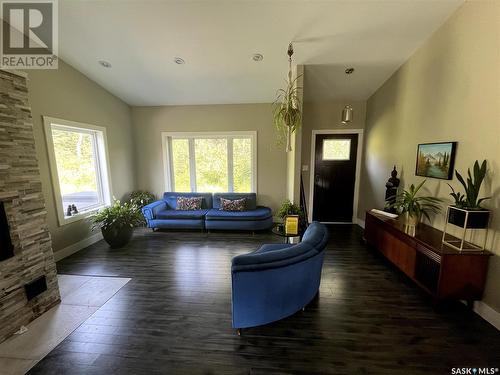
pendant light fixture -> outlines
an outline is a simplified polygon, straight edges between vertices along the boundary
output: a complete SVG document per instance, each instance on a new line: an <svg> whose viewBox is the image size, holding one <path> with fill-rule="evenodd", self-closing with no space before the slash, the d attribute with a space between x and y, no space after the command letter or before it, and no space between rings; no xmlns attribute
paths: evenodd
<svg viewBox="0 0 500 375"><path fill-rule="evenodd" d="M353 118L353 110L352 106L348 105L347 105L343 108L341 118L341 123L345 125L351 122ZM345 69L345 74L349 76L350 75L354 72L354 68L350 67Z"/></svg>
<svg viewBox="0 0 500 375"><path fill-rule="evenodd" d="M352 121L353 117L353 109L350 105L346 105L343 109L342 112L342 116L341 120L343 125L347 124Z"/></svg>

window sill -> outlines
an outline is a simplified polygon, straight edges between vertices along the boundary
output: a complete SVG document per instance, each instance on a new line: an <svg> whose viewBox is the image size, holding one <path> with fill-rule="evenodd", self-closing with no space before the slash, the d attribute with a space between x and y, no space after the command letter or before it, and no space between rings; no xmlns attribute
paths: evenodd
<svg viewBox="0 0 500 375"><path fill-rule="evenodd" d="M59 227L69 224L83 220L88 218L94 214L99 210L107 206L103 205L98 207L90 209L91 210L81 212L75 215L66 217L67 216L61 217L59 219Z"/></svg>

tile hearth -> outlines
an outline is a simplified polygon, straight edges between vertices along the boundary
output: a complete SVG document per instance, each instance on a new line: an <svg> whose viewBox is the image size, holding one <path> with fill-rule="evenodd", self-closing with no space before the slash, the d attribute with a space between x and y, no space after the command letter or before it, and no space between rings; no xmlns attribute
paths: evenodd
<svg viewBox="0 0 500 375"><path fill-rule="evenodd" d="M0 367L3 373L11 375L24 374L91 316L125 285L131 280L130 278L65 275L58 275L62 303L51 309L34 321L27 325L28 331L20 335L15 335L0 344Z"/></svg>

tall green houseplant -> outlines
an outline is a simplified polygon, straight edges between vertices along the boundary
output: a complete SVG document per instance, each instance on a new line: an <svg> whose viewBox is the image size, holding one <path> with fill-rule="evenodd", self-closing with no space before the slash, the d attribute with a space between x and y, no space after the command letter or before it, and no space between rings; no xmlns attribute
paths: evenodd
<svg viewBox="0 0 500 375"><path fill-rule="evenodd" d="M454 171L458 180L463 187L464 193L457 191L449 184L451 191L450 195L454 198L454 205L448 207L448 222L452 224L463 228L478 229L487 229L489 222L490 212L481 206L482 202L492 197L487 197L479 198L480 190L487 173L487 163L485 159L481 164L476 160L473 166L472 172L468 167L466 180L458 171Z"/></svg>
<svg viewBox="0 0 500 375"><path fill-rule="evenodd" d="M462 185L465 191L465 195L454 190L452 186L448 184L453 192L449 194L454 198L456 207L472 210L477 209L481 209L481 203L485 200L490 199L490 197L479 198L480 189L487 172L487 163L485 159L481 164L476 160L474 164L472 175L469 167L467 171L468 176L466 181L458 171L454 171L458 180Z"/></svg>

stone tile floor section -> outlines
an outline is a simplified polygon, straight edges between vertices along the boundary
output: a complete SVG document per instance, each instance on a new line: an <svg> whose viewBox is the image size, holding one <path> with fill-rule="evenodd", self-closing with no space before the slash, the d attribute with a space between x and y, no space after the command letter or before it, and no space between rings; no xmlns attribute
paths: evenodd
<svg viewBox="0 0 500 375"><path fill-rule="evenodd" d="M61 298L61 303L50 310L29 324L27 333L15 335L0 344L0 373L12 375L24 374L28 371L77 328L90 317L116 293L131 280L130 278L65 275L58 275Z"/></svg>

